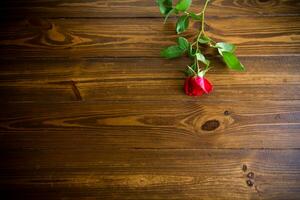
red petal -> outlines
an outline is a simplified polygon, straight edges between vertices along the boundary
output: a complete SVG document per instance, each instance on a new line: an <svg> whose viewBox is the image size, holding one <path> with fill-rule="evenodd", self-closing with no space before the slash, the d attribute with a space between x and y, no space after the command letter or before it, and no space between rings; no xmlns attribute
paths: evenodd
<svg viewBox="0 0 300 200"><path fill-rule="evenodd" d="M194 77L189 77L187 78L186 78L184 86L185 93L190 96L199 96L203 95L204 91L202 89L199 85Z"/></svg>
<svg viewBox="0 0 300 200"><path fill-rule="evenodd" d="M211 83L205 78L203 77L197 77L196 80L199 85L207 95L209 93L212 91L213 87Z"/></svg>
<svg viewBox="0 0 300 200"><path fill-rule="evenodd" d="M196 78L194 78L192 79L192 83L193 87L192 85L193 89L193 96L200 96L204 94L204 92L200 85L198 83Z"/></svg>

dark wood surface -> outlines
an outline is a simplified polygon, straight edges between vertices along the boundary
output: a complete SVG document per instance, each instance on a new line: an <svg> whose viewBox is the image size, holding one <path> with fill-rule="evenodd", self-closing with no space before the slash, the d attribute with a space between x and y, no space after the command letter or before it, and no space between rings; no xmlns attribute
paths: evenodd
<svg viewBox="0 0 300 200"><path fill-rule="evenodd" d="M165 60L159 57L160 49L174 42L177 36L174 32L175 17L164 25L154 1L142 0L25 0L7 0L0 8L1 15L0 42L0 145L0 199L182 199L300 199L300 0L212 0L207 13L207 27L209 35L218 41L229 41L239 46L237 53L248 70L243 73L230 72L219 59L210 57L215 68L207 75L216 87L212 94L197 98L188 97L183 93L184 67L190 60L186 59ZM191 30L184 34L190 38L197 30L197 24L191 24ZM195 1L192 10L198 10L204 1Z"/></svg>
<svg viewBox="0 0 300 200"><path fill-rule="evenodd" d="M173 44L177 37L174 33L175 18L171 20L164 26L161 18L102 18L91 19L81 18L71 19L67 18L51 19L41 19L33 17L28 19L17 19L6 23L6 29L0 32L1 43L0 54L6 58L15 57L48 57L66 57L77 58L81 57L85 58L106 57L154 57L158 58L161 47ZM300 33L300 16L234 16L228 17L216 16L212 16L208 18L207 27L209 35L217 41L224 41L235 43L239 47L237 51L238 55L265 55L272 56L284 54L298 54L300 47L299 31ZM184 36L190 37L196 35L198 27L197 24L190 23L191 28Z"/></svg>

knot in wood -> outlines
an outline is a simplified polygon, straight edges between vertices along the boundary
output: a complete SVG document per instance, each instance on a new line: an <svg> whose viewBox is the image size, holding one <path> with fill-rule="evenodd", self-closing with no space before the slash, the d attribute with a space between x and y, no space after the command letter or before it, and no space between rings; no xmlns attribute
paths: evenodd
<svg viewBox="0 0 300 200"><path fill-rule="evenodd" d="M201 129L205 131L212 131L216 129L220 126L220 122L217 120L210 120L206 122L202 125Z"/></svg>

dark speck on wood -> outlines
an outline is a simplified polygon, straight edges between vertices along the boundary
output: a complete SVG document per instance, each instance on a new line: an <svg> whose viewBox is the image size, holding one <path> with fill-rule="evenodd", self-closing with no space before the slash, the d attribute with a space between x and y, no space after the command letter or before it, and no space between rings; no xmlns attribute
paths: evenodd
<svg viewBox="0 0 300 200"><path fill-rule="evenodd" d="M247 170L247 165L244 164L242 167L242 169L245 173Z"/></svg>
<svg viewBox="0 0 300 200"><path fill-rule="evenodd" d="M225 112L224 110L224 115L227 116L230 114L228 110L226 110Z"/></svg>
<svg viewBox="0 0 300 200"><path fill-rule="evenodd" d="M247 180L246 182L249 187L252 187L254 184L255 183L251 180Z"/></svg>
<svg viewBox="0 0 300 200"><path fill-rule="evenodd" d="M254 173L253 172L249 172L247 175L247 177L253 179L254 177Z"/></svg>

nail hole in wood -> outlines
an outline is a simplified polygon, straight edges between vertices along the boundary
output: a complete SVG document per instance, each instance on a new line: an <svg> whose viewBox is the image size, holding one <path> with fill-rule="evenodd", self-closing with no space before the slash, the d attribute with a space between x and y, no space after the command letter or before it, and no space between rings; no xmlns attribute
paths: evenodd
<svg viewBox="0 0 300 200"><path fill-rule="evenodd" d="M254 177L254 173L253 172L249 172L247 175L248 178L253 179Z"/></svg>
<svg viewBox="0 0 300 200"><path fill-rule="evenodd" d="M252 187L254 184L255 183L251 180L247 180L246 183L249 187Z"/></svg>

